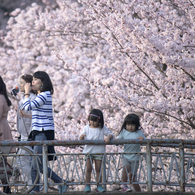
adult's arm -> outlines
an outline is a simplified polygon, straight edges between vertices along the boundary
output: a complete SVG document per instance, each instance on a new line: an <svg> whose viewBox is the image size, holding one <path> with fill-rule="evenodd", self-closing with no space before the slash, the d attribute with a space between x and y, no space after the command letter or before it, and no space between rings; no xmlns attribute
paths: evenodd
<svg viewBox="0 0 195 195"><path fill-rule="evenodd" d="M31 101L29 97L24 99L23 102L24 110L25 110L29 111L35 109L33 108L38 108L45 104L47 100L47 94L43 92L41 93L32 101Z"/></svg>

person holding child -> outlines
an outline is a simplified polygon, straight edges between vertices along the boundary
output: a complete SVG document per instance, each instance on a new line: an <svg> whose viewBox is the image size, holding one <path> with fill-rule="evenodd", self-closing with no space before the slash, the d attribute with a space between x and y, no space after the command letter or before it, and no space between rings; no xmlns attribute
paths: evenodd
<svg viewBox="0 0 195 195"><path fill-rule="evenodd" d="M122 179L123 182L127 182L127 172L129 175L130 182L136 182L137 180L137 173L139 165L139 154L141 149L140 148L140 144L124 144L124 147L123 152L126 153L130 153L128 154L124 154L122 161L123 164ZM141 141L146 138L145 137L144 134L140 128L140 121L139 117L135 114L128 114L125 118L118 136L118 139L138 139ZM126 185L128 184L123 184L122 192L129 192L133 190ZM141 191L139 184L133 184L135 191Z"/></svg>
<svg viewBox="0 0 195 195"><path fill-rule="evenodd" d="M114 134L105 126L104 125L104 120L102 111L98 109L93 109L89 114L88 118L89 124L84 127L82 132L80 135L80 140L104 140L105 143L109 143L111 139L115 138L114 137ZM93 153L105 153L105 145L85 145L83 152L84 153L88 153L91 155L86 155L85 158L87 162L86 163L86 174L85 172L86 183L85 192L91 192L90 182L91 178L92 166L91 161L93 162L94 160L95 164L96 176L96 181L99 183L103 182L102 181L100 171L101 173L101 165L103 157L102 155L97 155ZM98 184L96 190L96 192L105 192L105 190L102 186ZM103 137L106 136L105 138Z"/></svg>

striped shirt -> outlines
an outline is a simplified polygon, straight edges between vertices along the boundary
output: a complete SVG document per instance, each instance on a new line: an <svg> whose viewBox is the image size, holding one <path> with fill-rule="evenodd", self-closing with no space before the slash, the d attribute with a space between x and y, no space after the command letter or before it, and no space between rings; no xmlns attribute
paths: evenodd
<svg viewBox="0 0 195 195"><path fill-rule="evenodd" d="M39 94L37 96L33 101L30 101L30 98L25 98L23 101L23 105L25 110L27 111L32 110L32 130L42 131L42 129L47 130L54 130L53 110L52 105L52 98L49 90L44 92L42 92Z"/></svg>

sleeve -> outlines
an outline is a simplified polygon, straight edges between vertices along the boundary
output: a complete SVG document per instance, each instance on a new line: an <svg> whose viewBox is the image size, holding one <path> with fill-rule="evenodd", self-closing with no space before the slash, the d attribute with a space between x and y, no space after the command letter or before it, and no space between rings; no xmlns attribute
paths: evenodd
<svg viewBox="0 0 195 195"><path fill-rule="evenodd" d="M24 109L28 111L35 109L33 108L38 108L45 104L47 100L47 95L46 93L43 93L39 94L32 102L29 97L24 99L23 102Z"/></svg>
<svg viewBox="0 0 195 195"><path fill-rule="evenodd" d="M17 111L21 110L19 109L23 110L24 108L23 103L23 99L25 98L20 99L20 101L18 102L18 106Z"/></svg>
<svg viewBox="0 0 195 195"><path fill-rule="evenodd" d="M114 137L112 139L116 138L115 137L113 133L106 127L105 126L103 127L104 133L105 136L112 135Z"/></svg>
<svg viewBox="0 0 195 195"><path fill-rule="evenodd" d="M123 131L121 131L117 138L118 139L123 139Z"/></svg>
<svg viewBox="0 0 195 195"><path fill-rule="evenodd" d="M85 126L79 136L84 135L86 135L86 126Z"/></svg>
<svg viewBox="0 0 195 195"><path fill-rule="evenodd" d="M30 100L33 101L37 96L35 94L31 93L30 96Z"/></svg>
<svg viewBox="0 0 195 195"><path fill-rule="evenodd" d="M3 106L4 106L2 98L0 96L0 120L2 118L3 112Z"/></svg>

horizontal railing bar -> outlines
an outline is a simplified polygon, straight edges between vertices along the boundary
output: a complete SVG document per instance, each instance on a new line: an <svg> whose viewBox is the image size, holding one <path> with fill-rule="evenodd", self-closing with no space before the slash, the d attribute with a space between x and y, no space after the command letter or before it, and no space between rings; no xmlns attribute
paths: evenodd
<svg viewBox="0 0 195 195"><path fill-rule="evenodd" d="M180 184L179 183L175 183L169 182L168 184L165 182L153 182L153 185L159 185L172 186L180 186ZM185 187L195 187L195 184L191 183L187 183L189 184L185 184ZM139 184L140 184L140 183L139 182Z"/></svg>
<svg viewBox="0 0 195 195"><path fill-rule="evenodd" d="M194 145L195 147L195 140L191 140L173 139L146 139L142 141L141 141L137 139L124 139L122 140L112 140L107 144L105 144L105 142L101 140L52 140L54 141L49 140L39 141L41 142L35 141L2 141L0 142L0 146L24 146L45 145L65 146L72 145L87 145L85 144L92 145L114 145L133 144L138 144L145 145L149 143L152 146L156 146L158 143L158 146L169 147L173 147L183 144L185 148L186 146L188 147ZM171 145L166 145L169 144Z"/></svg>
<svg viewBox="0 0 195 195"><path fill-rule="evenodd" d="M180 175L185 175L186 173L186 178L184 178L183 183L186 187L195 187L195 184L193 183L194 171L195 157L191 150L186 149L189 148L195 148L195 140L167 139L155 139L147 140L147 139L142 141L136 140L112 140L108 145L112 145L116 146L126 144L141 144L143 147L147 144L151 146L150 149L150 154L146 155L148 151L146 150L146 153L142 152L138 153L125 153L121 152L107 153L93 153L93 155L104 155L106 160L102 161L104 164L106 170L104 175L107 175L107 179L100 183L104 185L123 184L127 184L127 182L122 182L119 174L121 173L122 169L122 159L123 155L128 154L139 154L140 157L139 162L140 167L139 170L139 174L142 174L138 182L131 182L131 184L137 184L148 185L148 178L152 178L151 181L151 186L157 185L166 186L170 186L181 187L180 181L181 179ZM58 157L56 163L59 167L57 168L57 172L61 174L66 174L67 179L74 181L69 183L68 185L85 185L84 178L84 174L86 167L85 161L82 159L86 155L90 155L92 154L79 152L80 153L62 153L48 154L45 152L47 156L54 155ZM3 152L3 147L12 146L33 146L35 145L44 147L49 145L66 147L72 146L93 145L105 145L104 141L98 140L55 140L53 141L49 140L37 142L38 141L1 141L0 146ZM0 154L1 158L4 156L42 156L42 154ZM183 165L181 162L181 155L179 151L178 150L185 148L183 155ZM24 184L16 184L10 183L10 186L27 186ZM92 185L96 185L100 182L94 182L95 174L93 179L90 183ZM162 150L156 151L155 152L154 147L162 147ZM46 178L43 182L37 185L38 186L45 185ZM148 164L152 165L151 169L147 170L146 168ZM181 166L183 169L185 164L186 170L182 172L180 169ZM164 174L165 179L158 179ZM80 175L77 169L80 169L82 175ZM149 173L151 177L146 177ZM44 162L48 161L46 157ZM149 163L146 160L151 159ZM116 160L115 155L118 155ZM52 183L51 183L51 185L57 185ZM29 186L32 184L26 184ZM167 169L165 172L165 167ZM144 147L141 149L145 149ZM69 156L73 156L70 158ZM53 168L53 164L51 167Z"/></svg>

